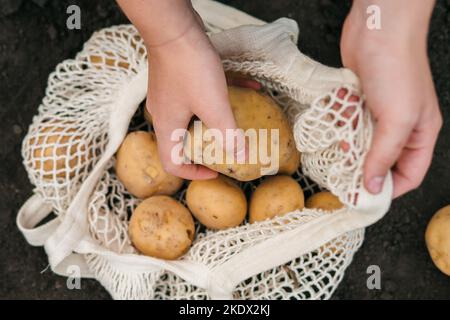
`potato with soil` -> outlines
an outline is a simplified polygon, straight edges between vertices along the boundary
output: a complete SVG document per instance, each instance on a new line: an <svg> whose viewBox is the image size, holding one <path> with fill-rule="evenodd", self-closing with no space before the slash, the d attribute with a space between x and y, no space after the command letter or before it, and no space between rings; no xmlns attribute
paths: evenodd
<svg viewBox="0 0 450 320"><path fill-rule="evenodd" d="M289 176L281 175L267 178L256 188L251 198L250 202L249 217L250 223L261 221L286 214L295 210L304 208L304 195L301 187L296 180Z"/></svg>
<svg viewBox="0 0 450 320"><path fill-rule="evenodd" d="M206 150L223 150L222 146L214 140L210 141L194 135L194 123L189 128L189 135L186 136L184 149L186 156L195 163L201 164L211 169L241 181L248 181L256 179L264 175L277 173L292 174L296 171L300 164L300 154L296 148L292 130L287 118L275 101L268 96L255 90L230 86L228 89L230 104L238 127L246 131L250 129L256 129L256 134L251 137L247 136L246 141L249 151L249 155L245 163L237 163L237 161L228 164L224 158L219 161L209 160L205 156ZM262 150L259 146L260 139L259 134L265 132L260 129L267 129L267 144L266 148L267 158L262 161ZM273 129L278 130L278 138L272 139L271 133ZM201 123L202 134L208 129L205 125ZM275 167L273 172L265 172L263 171ZM272 150L272 145L279 152L277 157L275 150ZM278 167L275 166L278 161Z"/></svg>
<svg viewBox="0 0 450 320"><path fill-rule="evenodd" d="M425 235L426 244L430 255L437 268L445 274L450 276L450 204L436 212L428 224Z"/></svg>
<svg viewBox="0 0 450 320"><path fill-rule="evenodd" d="M326 211L332 211L340 209L344 206L337 196L328 191L324 191L316 193L307 199L306 204L306 208L315 209L320 209Z"/></svg>
<svg viewBox="0 0 450 320"><path fill-rule="evenodd" d="M164 171L163 166L160 160L157 145L156 137L153 132L137 131L128 134L119 149L116 156L116 172L117 176L131 194L139 198L144 199L154 195L171 195L178 191L184 180Z"/></svg>
<svg viewBox="0 0 450 320"><path fill-rule="evenodd" d="M176 259L186 253L191 245L195 235L195 227L193 219L188 209L177 201L167 196L154 196L145 200L134 210L129 223L129 234L132 242L136 249L145 255L151 256L157 258L171 260Z"/></svg>
<svg viewBox="0 0 450 320"><path fill-rule="evenodd" d="M238 226L244 221L247 211L247 202L243 191L230 179L224 176L220 176L214 179L192 181L189 185L186 194L186 199L188 207L192 213L202 224L211 229L223 229Z"/></svg>

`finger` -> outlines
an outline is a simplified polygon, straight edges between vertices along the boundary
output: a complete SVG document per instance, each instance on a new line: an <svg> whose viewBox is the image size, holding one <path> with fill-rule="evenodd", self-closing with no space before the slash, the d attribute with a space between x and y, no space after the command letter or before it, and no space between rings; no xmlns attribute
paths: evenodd
<svg viewBox="0 0 450 320"><path fill-rule="evenodd" d="M181 130L179 135L174 130L185 129L190 119L190 116L184 117L163 117L156 118L154 122L156 135L158 142L158 149L163 166L165 171L181 178L192 180L198 180L211 179L217 177L217 172L216 172L198 164L180 163L183 156L182 150L183 142L183 135Z"/></svg>
<svg viewBox="0 0 450 320"><path fill-rule="evenodd" d="M380 118L376 125L371 147L366 157L364 171L364 180L366 188L371 194L377 194L381 191L385 177L388 171L396 162L409 138L413 128L413 122L395 120L387 118Z"/></svg>
<svg viewBox="0 0 450 320"><path fill-rule="evenodd" d="M208 99L203 99L202 105L194 110L196 114L209 129L216 129L220 131L222 139L220 142L226 151L226 152L234 155L236 159L243 159L246 155L246 149L244 137L242 130L236 130L237 128L236 122L230 105L226 86L224 86L222 90L215 95L210 95ZM228 137L233 137L233 139L228 139Z"/></svg>
<svg viewBox="0 0 450 320"><path fill-rule="evenodd" d="M433 148L428 146L427 148L415 149L411 149L405 148L397 162L393 171L393 175L394 189L393 198L396 198L420 186L431 163Z"/></svg>
<svg viewBox="0 0 450 320"><path fill-rule="evenodd" d="M260 90L262 87L262 85L258 82L256 80L238 77L227 77L227 84L229 85L247 88L255 90Z"/></svg>
<svg viewBox="0 0 450 320"><path fill-rule="evenodd" d="M341 103L335 102L332 106L332 110L339 112L344 119L351 119L356 111L356 106L352 104L348 106L343 110L341 110L343 105ZM349 102L355 102L353 103L359 102L360 99L361 98L351 93L347 98L345 97L349 94L348 89L344 88L340 88L337 92L337 97L342 100L346 100ZM350 144L346 141L343 140L339 142L339 146L343 152L348 152L350 149ZM358 121L358 114L352 121L352 127L354 131L357 127ZM346 121L342 120L337 120L336 124L339 128L345 125Z"/></svg>
<svg viewBox="0 0 450 320"><path fill-rule="evenodd" d="M394 187L394 192L393 197L396 198L420 186L431 164L435 144L442 124L442 121L438 115L436 120L430 123L427 123L417 130L413 131L410 140L398 159L393 171Z"/></svg>
<svg viewBox="0 0 450 320"><path fill-rule="evenodd" d="M335 102L332 106L332 110L339 112L341 116L345 119L349 119L353 117L353 115L356 111L356 104L350 104L348 107L347 105L343 111L342 109L343 105L339 102ZM349 94L348 89L344 88L340 88L337 92L337 97L342 100L349 102L347 103L354 103L359 101L360 99L359 97L353 94ZM357 115L352 121L352 125L353 129L356 129L358 119ZM338 120L336 124L339 128L345 125L346 121Z"/></svg>

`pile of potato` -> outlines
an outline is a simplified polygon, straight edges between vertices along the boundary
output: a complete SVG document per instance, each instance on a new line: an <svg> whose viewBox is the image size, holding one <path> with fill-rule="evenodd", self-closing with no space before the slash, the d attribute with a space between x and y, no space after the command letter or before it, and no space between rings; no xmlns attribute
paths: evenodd
<svg viewBox="0 0 450 320"><path fill-rule="evenodd" d="M248 202L245 193L239 186L239 181L250 181L261 177L261 164L216 164L207 166L220 173L216 179L191 181L186 189L186 200L187 208L181 203L171 197L182 187L184 181L164 171L158 152L156 136L153 132L139 131L129 133L116 154L116 174L131 195L143 200L133 212L129 225L129 236L137 250L146 255L164 259L175 259L185 254L193 242L195 235L194 219L209 229L220 230L241 225L248 215L248 222L253 223L283 215L289 212L304 208L305 202L302 187L290 175L295 173L300 164L300 155L295 146L293 135L287 119L277 104L269 97L259 92L249 89L229 87L229 94L231 105L239 128L272 129L279 128L279 171L276 175L267 177L256 187ZM336 197L328 192L321 192L309 198L306 202L306 207L327 210L334 210L343 206ZM146 112L145 117L150 122L151 116ZM200 159L190 159L194 162L201 163ZM190 148L189 142L184 145Z"/></svg>

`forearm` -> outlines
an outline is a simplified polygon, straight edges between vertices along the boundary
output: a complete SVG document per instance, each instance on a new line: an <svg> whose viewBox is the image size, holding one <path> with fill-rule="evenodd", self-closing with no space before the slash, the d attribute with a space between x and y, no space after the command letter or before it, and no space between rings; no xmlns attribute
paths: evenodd
<svg viewBox="0 0 450 320"><path fill-rule="evenodd" d="M116 0L126 15L139 31L147 46L158 46L177 39L190 29L192 25L196 23L196 19L190 0Z"/></svg>
<svg viewBox="0 0 450 320"><path fill-rule="evenodd" d="M358 31L361 33L361 37L375 38L382 38L383 42L392 40L393 43L398 43L399 39L404 40L401 42L420 42L425 44L427 36L429 23L434 6L436 0L354 0L350 14L354 23L358 21L361 27ZM377 5L380 9L381 29L377 30L372 30L366 27L366 23L368 16L367 8L372 5Z"/></svg>

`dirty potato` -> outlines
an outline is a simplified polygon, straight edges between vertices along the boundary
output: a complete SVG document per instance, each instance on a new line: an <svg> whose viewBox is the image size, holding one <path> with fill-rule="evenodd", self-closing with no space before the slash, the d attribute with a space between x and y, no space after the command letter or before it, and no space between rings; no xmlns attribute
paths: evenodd
<svg viewBox="0 0 450 320"><path fill-rule="evenodd" d="M134 211L131 217L128 231L132 242L136 249L145 255L163 259L171 260L176 259L186 253L192 243L195 233L195 227L193 219L188 209L177 201L167 196L153 196L143 201Z"/></svg>

